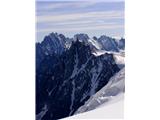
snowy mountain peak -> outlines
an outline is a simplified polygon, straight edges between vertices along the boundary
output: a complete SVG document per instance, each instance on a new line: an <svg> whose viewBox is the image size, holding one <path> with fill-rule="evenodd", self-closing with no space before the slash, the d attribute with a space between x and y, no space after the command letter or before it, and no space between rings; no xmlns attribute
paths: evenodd
<svg viewBox="0 0 160 120"><path fill-rule="evenodd" d="M111 38L105 35L102 35L98 38L101 39L109 39Z"/></svg>
<svg viewBox="0 0 160 120"><path fill-rule="evenodd" d="M86 41L90 38L89 37L87 34L82 33L74 35L74 40L78 40L77 39L81 41Z"/></svg>
<svg viewBox="0 0 160 120"><path fill-rule="evenodd" d="M115 40L115 39L112 38L105 35L101 35L103 36L99 36L101 37L97 39L99 40L97 40L102 46L104 50L109 51L113 51L118 52L119 50L117 46L117 44Z"/></svg>
<svg viewBox="0 0 160 120"><path fill-rule="evenodd" d="M60 54L64 51L65 43L65 39L66 39L64 35L56 33L50 33L49 35L45 36L44 40L41 42L42 49L44 50L46 54L51 54L55 53L56 54Z"/></svg>

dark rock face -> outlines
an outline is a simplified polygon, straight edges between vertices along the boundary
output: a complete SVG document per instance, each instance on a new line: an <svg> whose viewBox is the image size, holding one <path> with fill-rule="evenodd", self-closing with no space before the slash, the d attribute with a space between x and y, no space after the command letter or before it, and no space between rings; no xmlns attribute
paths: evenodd
<svg viewBox="0 0 160 120"><path fill-rule="evenodd" d="M106 53L102 55L98 56L94 56L92 53L92 48L84 43L77 40L78 41L73 42L70 48L66 50L61 50L45 55L37 53L37 56L42 60L35 59L39 62L37 67L36 74L36 120L54 120L62 118L73 115L76 110L81 106L94 94L107 84L109 80L115 73L119 71L119 69L114 60L112 54L108 54ZM46 38L50 45L52 44L51 40L48 38ZM39 49L39 45L37 44L36 49ZM55 48L50 47L50 51ZM40 46L40 51L43 50ZM58 48L60 48L57 44Z"/></svg>
<svg viewBox="0 0 160 120"><path fill-rule="evenodd" d="M124 50L125 48L125 40L126 39L122 38L119 40L118 48L119 46L119 50L120 49Z"/></svg>

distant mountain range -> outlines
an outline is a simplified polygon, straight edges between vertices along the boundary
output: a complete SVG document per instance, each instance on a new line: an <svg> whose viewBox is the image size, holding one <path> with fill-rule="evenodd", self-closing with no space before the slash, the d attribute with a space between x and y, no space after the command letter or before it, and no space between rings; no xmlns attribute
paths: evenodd
<svg viewBox="0 0 160 120"><path fill-rule="evenodd" d="M124 37L119 40L103 35L98 38L96 37L91 38L86 34L77 34L72 38L68 38L61 34L55 33L48 34L41 43L36 43L36 120L54 120L59 119L73 115L79 108L85 104L85 102L105 86L106 86L112 76L114 76L118 72L124 67L124 58L125 41Z"/></svg>

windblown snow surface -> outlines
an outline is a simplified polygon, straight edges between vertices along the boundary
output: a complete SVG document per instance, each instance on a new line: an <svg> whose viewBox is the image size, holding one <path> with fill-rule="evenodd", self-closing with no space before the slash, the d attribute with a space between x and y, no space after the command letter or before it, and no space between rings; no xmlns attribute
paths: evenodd
<svg viewBox="0 0 160 120"><path fill-rule="evenodd" d="M88 100L87 102L76 111L74 116L68 118L74 119L89 118L123 118L123 104L124 100L125 84L125 68L122 69L110 79L109 83L105 86ZM92 110L96 108L99 108L95 110ZM84 114L79 114L79 113L83 113ZM90 112L87 112L88 111Z"/></svg>
<svg viewBox="0 0 160 120"><path fill-rule="evenodd" d="M84 120L82 119L87 120L93 119L97 120L104 119L104 120L109 119L123 119L124 117L124 94L118 94L120 95L116 96L116 100L113 100L109 102L104 103L104 104L97 107L96 109L89 111L83 113L77 114L73 116L65 118L64 120L69 120L73 119L78 120Z"/></svg>

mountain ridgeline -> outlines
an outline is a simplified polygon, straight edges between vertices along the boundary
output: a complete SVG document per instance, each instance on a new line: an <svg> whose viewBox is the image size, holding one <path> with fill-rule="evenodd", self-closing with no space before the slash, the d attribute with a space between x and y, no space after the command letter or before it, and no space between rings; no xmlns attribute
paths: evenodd
<svg viewBox="0 0 160 120"><path fill-rule="evenodd" d="M96 93L107 84L112 76L116 73L120 71L120 69L116 63L112 52L117 52L124 51L125 47L125 41L123 38L119 40L105 36L104 35L99 38L94 37L90 39L87 34L78 34L73 37L75 38L68 38L61 34L56 33L52 33L47 36L44 39L41 43L36 43L36 120L55 120L70 116L74 114L82 105L84 105L87 100ZM98 52L102 54L94 54ZM107 52L111 50L111 53Z"/></svg>

